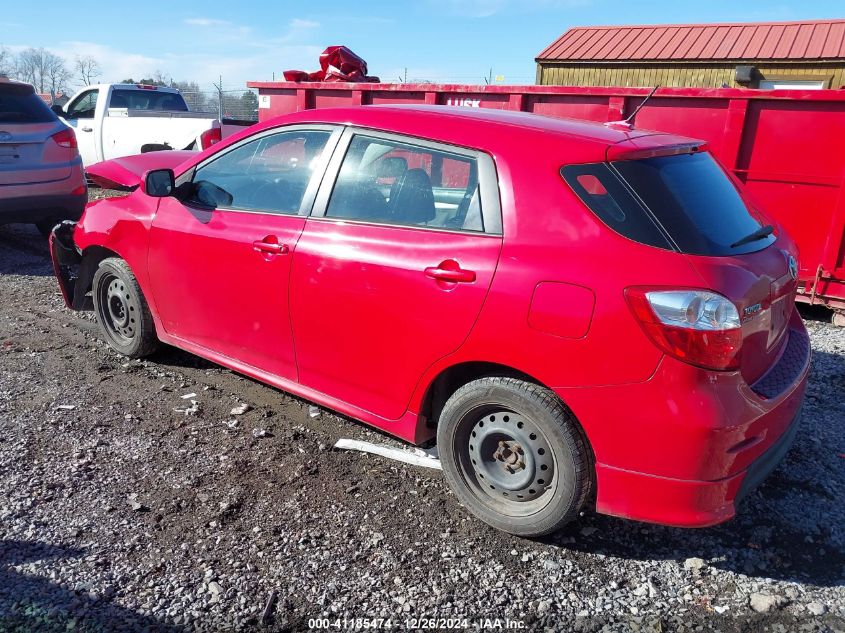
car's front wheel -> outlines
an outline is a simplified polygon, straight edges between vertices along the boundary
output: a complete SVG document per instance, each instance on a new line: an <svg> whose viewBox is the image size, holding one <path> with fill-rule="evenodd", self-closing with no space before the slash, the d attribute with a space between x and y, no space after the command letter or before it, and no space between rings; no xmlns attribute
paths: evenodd
<svg viewBox="0 0 845 633"><path fill-rule="evenodd" d="M141 358L150 354L156 349L158 342L151 313L135 276L125 261L118 258L106 258L101 262L92 282L92 293L95 312L102 331L109 345L118 352L131 358Z"/></svg>
<svg viewBox="0 0 845 633"><path fill-rule="evenodd" d="M591 478L589 455L585 440L571 414L552 392L538 385L511 377L487 377L470 382L459 389L447 400L440 417L437 439L444 474L459 500L475 515L492 526L509 533L526 537L537 537L556 531L575 518L584 505L590 488Z"/></svg>

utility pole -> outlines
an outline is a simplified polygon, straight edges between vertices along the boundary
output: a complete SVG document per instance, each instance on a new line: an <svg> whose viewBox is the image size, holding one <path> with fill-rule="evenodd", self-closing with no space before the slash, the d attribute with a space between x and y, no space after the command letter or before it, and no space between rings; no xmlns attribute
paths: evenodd
<svg viewBox="0 0 845 633"><path fill-rule="evenodd" d="M221 122L224 117L223 89L222 76L223 75L219 75L219 84L213 84L216 89L218 93L218 115Z"/></svg>

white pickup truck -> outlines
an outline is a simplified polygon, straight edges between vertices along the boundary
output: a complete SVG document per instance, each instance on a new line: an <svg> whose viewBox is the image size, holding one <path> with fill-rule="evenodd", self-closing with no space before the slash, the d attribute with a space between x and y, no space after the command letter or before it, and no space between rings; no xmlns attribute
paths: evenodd
<svg viewBox="0 0 845 633"><path fill-rule="evenodd" d="M73 96L64 107L54 105L53 110L74 129L83 164L88 165L102 161L152 151L168 150L203 149L222 139L221 123L213 114L190 112L184 98L177 89L140 84L101 84L86 87Z"/></svg>

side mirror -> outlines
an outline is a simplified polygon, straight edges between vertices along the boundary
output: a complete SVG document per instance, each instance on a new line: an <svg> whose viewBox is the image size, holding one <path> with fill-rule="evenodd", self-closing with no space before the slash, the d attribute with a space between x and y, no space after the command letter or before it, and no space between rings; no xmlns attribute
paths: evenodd
<svg viewBox="0 0 845 633"><path fill-rule="evenodd" d="M61 117L65 117L66 113L62 105L54 104L51 106L51 110L57 115Z"/></svg>
<svg viewBox="0 0 845 633"><path fill-rule="evenodd" d="M175 178L173 170L169 169L159 169L157 170L152 170L146 173L144 181L144 190L146 194L152 197L167 197L173 194L175 187Z"/></svg>

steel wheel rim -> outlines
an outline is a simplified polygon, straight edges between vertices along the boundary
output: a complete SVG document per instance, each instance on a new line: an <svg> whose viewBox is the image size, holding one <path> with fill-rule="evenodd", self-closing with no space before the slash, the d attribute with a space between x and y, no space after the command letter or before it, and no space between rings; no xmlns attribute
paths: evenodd
<svg viewBox="0 0 845 633"><path fill-rule="evenodd" d="M98 292L99 316L108 335L121 344L128 344L135 338L137 331L137 320L139 312L137 302L123 280L112 274L106 274L100 280L97 291Z"/></svg>
<svg viewBox="0 0 845 633"><path fill-rule="evenodd" d="M527 416L500 406L486 406L470 412L463 419L456 440L459 466L464 479L473 493L480 501L509 516L527 516L540 511L552 501L555 486L556 462L549 440L536 423Z"/></svg>

